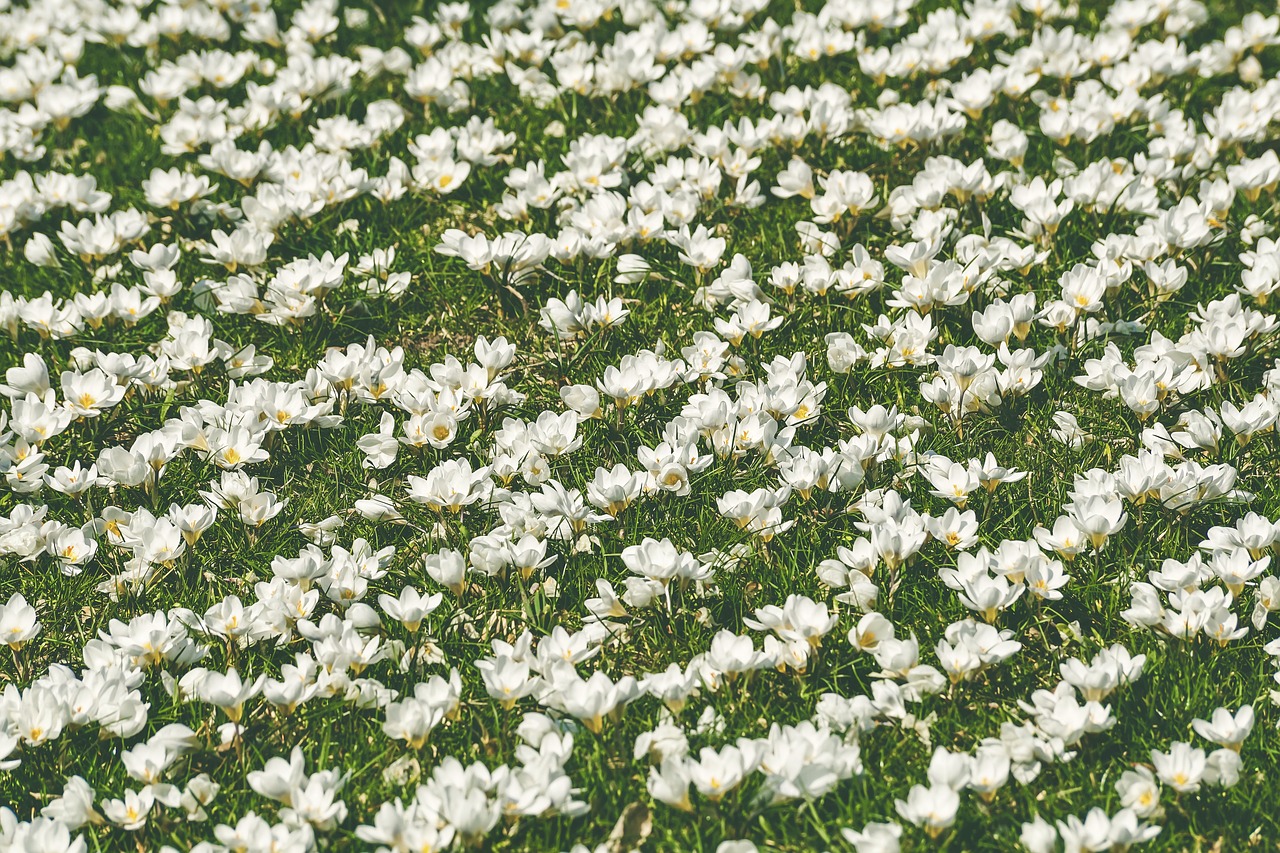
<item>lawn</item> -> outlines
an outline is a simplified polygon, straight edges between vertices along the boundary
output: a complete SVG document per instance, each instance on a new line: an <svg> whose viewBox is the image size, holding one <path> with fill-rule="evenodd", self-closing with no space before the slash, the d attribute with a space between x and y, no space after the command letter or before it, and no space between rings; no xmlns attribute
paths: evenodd
<svg viewBox="0 0 1280 853"><path fill-rule="evenodd" d="M455 2L0 0L0 607L0 851L717 851L1280 850L1280 574L1280 319L1270 312L1279 284L1280 15L1252 2L618 0Z"/></svg>

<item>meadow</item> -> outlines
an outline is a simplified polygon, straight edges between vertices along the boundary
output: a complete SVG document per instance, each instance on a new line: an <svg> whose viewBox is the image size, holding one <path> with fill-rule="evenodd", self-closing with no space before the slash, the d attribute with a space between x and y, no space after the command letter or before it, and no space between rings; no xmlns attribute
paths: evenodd
<svg viewBox="0 0 1280 853"><path fill-rule="evenodd" d="M1280 18L1273 5L1225 0L829 0L379 0L0 0L0 646L0 852L631 851L1257 851L1280 849L1280 435L1280 234Z"/></svg>

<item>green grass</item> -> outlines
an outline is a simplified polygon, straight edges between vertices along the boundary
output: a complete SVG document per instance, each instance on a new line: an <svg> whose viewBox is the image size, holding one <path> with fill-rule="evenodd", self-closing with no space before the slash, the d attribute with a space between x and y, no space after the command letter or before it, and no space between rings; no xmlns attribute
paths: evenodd
<svg viewBox="0 0 1280 853"><path fill-rule="evenodd" d="M935 844L905 825L904 849L1014 850L1022 821L1120 808L1113 784L1122 772L1179 739L1205 746L1190 730L1191 719L1253 702L1259 721L1243 749L1244 773L1235 788L1164 797L1163 830L1146 851L1274 849L1280 845L1279 715L1267 696L1275 666L1262 649L1276 635L1273 624L1227 646L1171 641L1123 622L1130 586L1167 558L1188 559L1209 529L1252 511L1280 517L1277 435L1270 432L1241 449L1224 440L1221 459L1235 466L1253 501L1203 503L1184 516L1153 503L1128 508L1131 521L1101 552L1076 559L1063 600L1033 607L1023 599L998 620L1024 644L1021 653L980 677L912 707L922 717L934 714L929 743L894 725L880 725L860 740L865 771L814 802L757 805L758 775L718 803L702 801L691 815L654 802L646 790L647 764L631 759L635 738L660 722L661 704L643 696L597 736L581 728L566 770L591 808L587 816L506 820L485 839L483 849L540 851L603 844L623 811L636 802L652 812L645 850L714 850L721 840L743 838L775 850L849 850L838 829L898 818L893 803L924 778L934 745L964 752L1025 716L1016 703L1059 681L1058 664L1119 642L1148 659L1142 680L1110 697L1115 728L1086 737L1073 761L1047 765L1034 783L1010 782L989 804L965 793L956 823ZM544 158L552 169L577 133L630 134L648 98L636 91L611 100L564 94L544 110L517 100L502 76L472 83L473 110L518 137L509 163L475 170L462 189L446 198L408 197L391 206L363 196L280 230L267 268L310 253L360 253L394 244L414 283L400 301L363 297L351 275L301 327L280 330L246 317L209 313L217 338L272 356L271 381L301 380L328 347L375 341L404 348L406 367L427 368L450 354L466 362L475 337L505 335L519 350L507 384L529 395L525 404L495 414L532 420L544 409L560 410L559 386L594 381L625 355L661 343L675 353L713 318L692 305L694 275L661 240L633 248L664 274L635 287L612 285L613 260L552 263L521 289L527 312L502 297L488 280L432 250L447 227L496 233L512 228L492 214L509 167ZM1072 382L1105 341L1074 347L1029 396L954 429L919 396L920 369L867 369L836 376L826 366L824 333L844 330L866 343L861 327L887 312L890 288L864 298L777 296L783 326L741 350L754 380L773 356L806 352L811 379L830 383L821 416L798 432L797 443L820 449L852 434L847 408L889 403L933 421L919 447L961 460L990 453L1029 476L974 499L983 545L1026 538L1063 512L1073 476L1139 451L1141 422L1118 404ZM355 439L376 429L383 407L351 405L337 430L285 430L251 473L290 504L253 539L226 513L187 556L144 594L110 601L94 588L128 556L105 543L87 572L64 578L48 559L0 562L0 600L19 590L38 609L44 632L17 654L0 658L0 681L21 687L56 662L79 669L83 645L113 620L180 606L200 613L229 594L253 601L275 555L293 556L305 543L296 526L347 511L376 478L381 493L403 500L403 479L460 454L482 461L493 432L468 419L448 450L407 451L385 471L364 471ZM458 667L464 683L461 715L436 729L416 754L424 780L444 757L513 765L521 712L539 710L530 699L508 713L487 697L473 661L490 653L488 641L579 626L597 577L621 585L623 547L663 536L695 554L749 540L715 508L725 491L773 485L777 474L754 455L715 463L692 479L689 498L648 498L592 532L600 541L586 554L554 542L556 591L530 594L513 581L476 577L459 603L449 594L425 626L444 661L406 674L384 661L365 673L404 695L427 676ZM187 823L179 810L157 809L137 834L102 825L83 829L91 850L188 848L251 810L271 816L278 806L250 791L244 774L300 745L309 769L343 768L349 817L320 843L334 850L364 849L353 833L385 801L415 792L383 779L382 768L412 751L381 733L382 712L317 698L286 718L258 698L250 703L241 746L216 750L217 716L208 704L175 704L152 672L141 689L150 706L147 734L172 721L188 724L206 742L174 767L174 784L204 771L222 786L205 823ZM705 597L676 596L671 612L645 610L630 621L626 642L607 646L595 664L616 679L686 664L722 627L745 634L742 618L793 593L831 600L813 569L859 536L849 494L817 494L784 510L798 524L720 576ZM724 717L723 733L689 736L694 751L809 719L821 694L869 695L877 666L843 639L858 614L842 606L840 622L804 675L766 670L693 700L677 719L690 732L706 707ZM148 122L99 107L48 138L49 158L24 168L93 174L119 207L146 209L140 184L151 168L194 163L164 156ZM21 754L21 767L0 774L0 801L28 820L77 773L106 798L133 788L118 757L130 744L88 727ZM403 501L404 525L349 518L338 539L397 547L386 578L372 583L367 601L408 584L434 591L419 557L442 547L461 548L497 523L495 512L471 509L430 537L436 514ZM76 424L46 448L50 465L89 462L108 444L126 444L202 399L224 401L229 380L216 364L170 395L132 395L107 416ZM885 152L857 134L846 141L764 151L756 176L766 188L794 153L819 168L865 170L881 194L910 181L930 155L947 154L968 163L984 155L985 142L971 129L928 149ZM654 445L689 393L679 385L622 414L583 424L583 449L552 462L557 480L584 489L598 466L635 462L635 448ZM936 575L955 558L936 543L927 544L880 607L900 633L918 635L925 664L947 624L970 615ZM801 259L794 224L811 216L807 201L771 199L756 211L733 211L712 200L698 217L749 259L763 288L772 265ZM1236 200L1225 241L1188 258L1195 266L1187 287L1147 316L1148 326L1176 340L1196 306L1229 294L1239 279L1237 228L1247 215L1275 216L1272 195ZM394 97L410 111L404 127L352 161L379 175L415 134L468 118L412 105L393 78L384 77L262 134L276 147L305 142L315 118L353 113L375 98ZM218 471L189 452L170 464L154 493L94 490L84 504L46 490L25 500L48 504L50 517L78 526L108 503L127 509L193 502ZM1059 152L1080 165L1145 149L1149 128L1133 124L1086 146L1059 148L1035 132L1036 106L1001 99L981 117L983 128L1004 117L1032 133L1025 171L1049 175ZM163 311L132 327L115 326L62 341L41 341L29 329L0 342L0 369L38 351L56 374L69 366L73 346L139 353L165 335ZM1141 218L1074 212L1044 264L1009 280L1010 291L1054 298L1059 274L1090 255L1092 241L1135 228ZM566 345L537 327L537 307L572 288L586 297L622 295L632 313L623 326ZM90 288L91 269L64 255L61 270L39 269L23 261L20 238L0 252L0 280L14 295L67 297ZM1171 426L1181 412L1250 400L1274 360L1273 340L1231 363L1229 381L1169 403L1156 418ZM877 90L848 56L813 64L776 60L759 73L770 92L830 80L853 91L856 107L873 106ZM324 51L396 44L410 14L429 14L434 3L373 7L368 31L341 30ZM275 675L306 642L234 652L211 641L207 667ZM773 113L767 105L712 92L684 110L695 129ZM152 62L141 52L90 45L79 70L128 85ZM1178 77L1160 90L1197 121L1233 82ZM865 487L896 487L921 513L946 511L924 480L876 468ZM962 209L958 233L980 230L983 213L1000 235L1017 227L1020 216L1002 192L990 204ZM843 238L876 254L905 239L880 218L862 217ZM941 334L934 347L976 343L967 320L977 301L936 314ZM1070 451L1048 436L1055 410L1071 411L1098 441ZM179 211L158 224L148 241L207 237L209 226ZM188 286L170 307L194 312L190 284L218 273L187 251L177 273ZM1246 10L1216 2L1210 20L1187 40L1193 47L1219 35ZM1147 308L1142 295L1123 291L1106 306L1109 319L1134 318ZM997 43L977 49L949 75L994 61ZM1092 32L1106 8L1087 2L1076 27ZM926 80L914 77L898 89L906 103L923 98ZM1026 343L1042 352L1060 340L1037 326ZM537 211L525 230L555 233L551 212ZM221 178L217 201L237 202L240 188ZM626 166L634 181L653 166L634 154ZM1197 188L1192 182L1162 192L1162 206ZM597 43L622 27L617 18L590 36ZM186 39L159 52L168 58L197 45ZM1115 340L1128 357L1147 336ZM406 639L398 623L383 619L388 639ZM777 2L768 11L785 24L792 8ZM564 122L568 138L545 135L551 121ZM1270 47L1260 57L1271 74L1280 56ZM0 160L0 179L25 166ZM25 499L5 492L0 513ZM1271 142L1229 154L1258 156ZM466 29L472 41L485 32L478 20ZM37 228L54 234L55 213ZM126 261L121 282L137 283Z"/></svg>

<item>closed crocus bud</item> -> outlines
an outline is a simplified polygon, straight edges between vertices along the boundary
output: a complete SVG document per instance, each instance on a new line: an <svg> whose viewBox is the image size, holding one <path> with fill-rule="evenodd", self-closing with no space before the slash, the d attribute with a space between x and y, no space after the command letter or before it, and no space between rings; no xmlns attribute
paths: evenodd
<svg viewBox="0 0 1280 853"><path fill-rule="evenodd" d="M596 418L602 414L600 395L596 389L588 385L563 386L560 390L560 396L565 405L583 418Z"/></svg>
<svg viewBox="0 0 1280 853"><path fill-rule="evenodd" d="M617 269L614 280L618 284L633 284L641 282L651 272L651 268L647 261L639 255L631 254L623 254L618 257L617 264Z"/></svg>
<svg viewBox="0 0 1280 853"><path fill-rule="evenodd" d="M384 54L382 58L383 67L389 72L396 74L406 74L412 67L412 60L408 53L401 48L397 47L393 47Z"/></svg>
<svg viewBox="0 0 1280 853"><path fill-rule="evenodd" d="M1225 787L1233 787L1240 779L1242 761L1238 752L1230 748L1222 748L1210 753L1206 761L1205 781L1209 784Z"/></svg>
<svg viewBox="0 0 1280 853"><path fill-rule="evenodd" d="M112 85L107 87L103 102L109 109L117 112L133 108L140 103L137 95L131 88L121 85Z"/></svg>
<svg viewBox="0 0 1280 853"><path fill-rule="evenodd" d="M126 86L120 85L107 86L104 98L105 105L114 112L135 112L147 118L155 120L155 116L141 101L133 90Z"/></svg>
<svg viewBox="0 0 1280 853"><path fill-rule="evenodd" d="M866 357L866 353L848 333L840 332L833 332L826 336L828 365L834 373L848 374L859 360Z"/></svg>
<svg viewBox="0 0 1280 853"><path fill-rule="evenodd" d="M856 853L898 853L900 847L901 827L894 823L883 823L873 822L867 824L862 831L857 831L847 827L841 831L846 841L853 846Z"/></svg>
<svg viewBox="0 0 1280 853"><path fill-rule="evenodd" d="M1057 833L1053 826L1037 815L1032 822L1022 824L1022 831L1019 839L1024 849L1030 853L1049 853L1056 849L1058 837Z"/></svg>
<svg viewBox="0 0 1280 853"><path fill-rule="evenodd" d="M1241 81L1250 85L1255 84L1261 80L1263 71L1261 64L1255 55L1250 55L1239 63L1237 70Z"/></svg>
<svg viewBox="0 0 1280 853"><path fill-rule="evenodd" d="M24 246L23 253L27 261L37 266L49 268L55 268L60 266L53 243L48 236L36 231L28 240Z"/></svg>
<svg viewBox="0 0 1280 853"><path fill-rule="evenodd" d="M729 840L721 843L716 849L716 853L755 853L758 849L756 845L752 842L747 840Z"/></svg>

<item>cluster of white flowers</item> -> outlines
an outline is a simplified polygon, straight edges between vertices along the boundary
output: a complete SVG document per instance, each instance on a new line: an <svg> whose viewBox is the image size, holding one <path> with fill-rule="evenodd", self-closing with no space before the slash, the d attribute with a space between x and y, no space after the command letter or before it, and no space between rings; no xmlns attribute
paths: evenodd
<svg viewBox="0 0 1280 853"><path fill-rule="evenodd" d="M1211 1L981 0L920 11L914 1L555 0L425 3L425 12L304 0L286 12L259 0L52 0L20 6L0 3L0 226L5 379L0 385L0 642L10 650L0 701L0 852L139 848L220 853L366 848L391 853L509 844L539 850L535 826L619 821L575 852L636 850L664 824L727 853L806 847L756 817L803 803L822 842L877 853L953 834L962 849L1121 850L1156 839L1187 849L1189 828L1280 747L1241 752L1280 669L1277 494L1274 489L1280 402L1277 209L1280 15L1216 21ZM411 346L397 325L346 323L348 309L452 318L450 292L485 295L495 326L451 329L448 345ZM858 830L824 809L868 774L893 780L885 806ZM1080 814L1046 787L1090 760ZM155 162L103 166L130 139ZM1182 719L1146 706L1176 681ZM614 778L641 802L607 815ZM1233 683L1189 685L1219 663ZM715 829L692 829L680 812L714 815Z"/></svg>

